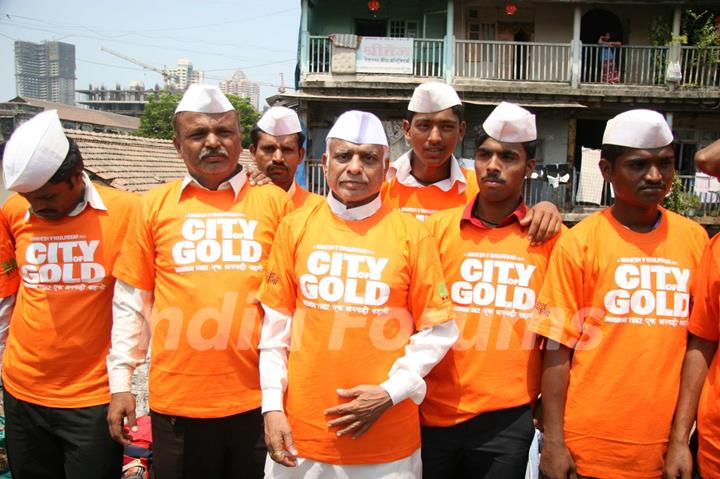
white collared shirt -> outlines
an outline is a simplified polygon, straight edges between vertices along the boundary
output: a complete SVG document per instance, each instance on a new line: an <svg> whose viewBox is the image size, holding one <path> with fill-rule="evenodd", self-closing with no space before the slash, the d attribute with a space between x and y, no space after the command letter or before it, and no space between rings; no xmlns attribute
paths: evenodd
<svg viewBox="0 0 720 479"><path fill-rule="evenodd" d="M233 176L219 185L217 190L221 190L232 189L234 193L234 200L236 200L240 192L247 181L247 175L244 168ZM185 189L191 183L200 188L210 191L210 190L198 182L193 176L188 173L185 176L182 181L180 189L181 194Z"/></svg>
<svg viewBox="0 0 720 479"><path fill-rule="evenodd" d="M412 174L411 156L414 150L409 150L391 164L386 176L387 181L391 181L393 178L397 178L398 182L406 187L420 188L428 186L434 186L445 192L450 191L454 186L456 182L459 183L458 187L458 191L462 193L466 189L467 181L458 161L454 155L451 155L450 162L450 177L428 185L425 185L419 182Z"/></svg>
<svg viewBox="0 0 720 479"><path fill-rule="evenodd" d="M77 216L84 211L88 205L95 209L103 211L108 211L101 197L86 172L82 171L82 177L85 188L83 198L67 216ZM29 207L25 217L26 222L29 219L31 214L34 214Z"/></svg>
<svg viewBox="0 0 720 479"><path fill-rule="evenodd" d="M375 214L380 208L382 203L381 201L380 194L370 202L360 206L349 208L338 200L331 191L327 196L327 201L333 213L342 219L352 221L357 221L365 219Z"/></svg>

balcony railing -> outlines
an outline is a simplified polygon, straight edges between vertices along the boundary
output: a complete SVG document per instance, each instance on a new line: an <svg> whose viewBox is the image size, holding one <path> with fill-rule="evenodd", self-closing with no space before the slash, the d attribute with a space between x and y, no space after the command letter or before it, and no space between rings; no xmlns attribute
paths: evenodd
<svg viewBox="0 0 720 479"><path fill-rule="evenodd" d="M569 44L486 41L458 40L455 44L455 76L459 78L469 78L489 80L511 80L549 82L570 82L570 56L571 50Z"/></svg>
<svg viewBox="0 0 720 479"><path fill-rule="evenodd" d="M632 46L583 45L582 54L581 83L593 83L643 85L663 85L665 81L665 73L668 57L668 47Z"/></svg>
<svg viewBox="0 0 720 479"><path fill-rule="evenodd" d="M554 43L454 40L454 62L450 71L452 77L464 80L520 81L570 84L572 79L572 44ZM632 46L583 45L580 51L578 84L612 84L642 86L664 86L667 67L670 59L670 48L663 46ZM680 49L680 70L682 74L681 86L690 88L701 87L720 87L720 47L699 48L694 46L685 46ZM419 39L413 39L413 63L412 76L445 78L446 59L445 42L441 39ZM333 46L327 36L309 36L307 44L307 62L304 66L304 73L328 73L332 72Z"/></svg>
<svg viewBox="0 0 720 479"><path fill-rule="evenodd" d="M715 87L720 86L720 47L708 47L700 49L690 46L683 46L681 50L683 81L682 83L687 86L706 87Z"/></svg>

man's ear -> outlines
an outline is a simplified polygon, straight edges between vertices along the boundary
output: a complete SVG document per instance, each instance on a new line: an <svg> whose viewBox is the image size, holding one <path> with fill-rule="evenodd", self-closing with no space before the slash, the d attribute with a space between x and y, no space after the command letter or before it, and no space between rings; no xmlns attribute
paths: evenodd
<svg viewBox="0 0 720 479"><path fill-rule="evenodd" d="M179 139L178 139L176 134L173 134L172 141L175 148L179 155L181 156L181 147Z"/></svg>
<svg viewBox="0 0 720 479"><path fill-rule="evenodd" d="M534 159L530 159L526 162L526 166L525 177L529 179L531 175L535 168L536 164L536 160L533 158Z"/></svg>
<svg viewBox="0 0 720 479"><path fill-rule="evenodd" d="M322 154L321 163L324 176L327 178L327 163L328 159L327 152Z"/></svg>
<svg viewBox="0 0 720 479"><path fill-rule="evenodd" d="M599 163L599 167L603 177L606 182L610 182L612 174L612 163L602 157Z"/></svg>
<svg viewBox="0 0 720 479"><path fill-rule="evenodd" d="M404 133L405 140L409 142L410 142L410 131L411 123L406 119L404 119L402 124L402 128Z"/></svg>
<svg viewBox="0 0 720 479"><path fill-rule="evenodd" d="M459 127L459 136L458 143L461 143L464 138L464 137L466 130L466 123L465 121L461 121Z"/></svg>

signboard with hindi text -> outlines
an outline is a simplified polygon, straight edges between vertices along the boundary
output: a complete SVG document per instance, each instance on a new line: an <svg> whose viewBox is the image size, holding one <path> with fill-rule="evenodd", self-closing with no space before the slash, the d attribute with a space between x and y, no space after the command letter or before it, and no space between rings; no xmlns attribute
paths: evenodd
<svg viewBox="0 0 720 479"><path fill-rule="evenodd" d="M357 50L356 65L356 71L360 73L413 74L413 38L373 37L361 37L361 41Z"/></svg>

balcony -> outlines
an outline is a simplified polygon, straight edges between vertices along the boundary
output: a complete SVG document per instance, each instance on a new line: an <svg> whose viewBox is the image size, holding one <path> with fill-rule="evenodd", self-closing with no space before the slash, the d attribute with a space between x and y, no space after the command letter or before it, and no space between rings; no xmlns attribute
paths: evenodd
<svg viewBox="0 0 720 479"><path fill-rule="evenodd" d="M616 86L617 93L622 94L623 86L655 87L665 91L667 67L672 56L670 47L625 45L614 47L603 45L583 44L578 50L578 66L574 68L573 44L569 43L553 43L427 39L415 37L412 41L411 67L402 74L393 69L391 57L386 59L389 66L387 71L360 72L351 70L343 73L361 73L384 78L378 81L415 81L419 78L443 78L447 81L462 85L483 84L487 82L524 82L550 84L571 91L575 88ZM720 89L720 47L708 47L682 46L678 54L682 79L674 83L682 92L694 89ZM301 82L320 81L335 73L333 64L338 58L338 51L327 36L309 36L307 42L307 56L303 64ZM447 58L448 50L454 54Z"/></svg>

